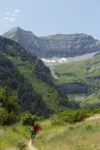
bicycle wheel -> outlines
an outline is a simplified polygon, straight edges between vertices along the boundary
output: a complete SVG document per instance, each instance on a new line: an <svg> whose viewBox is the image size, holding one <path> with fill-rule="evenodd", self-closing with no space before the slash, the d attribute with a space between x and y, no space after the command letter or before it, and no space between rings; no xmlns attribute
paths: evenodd
<svg viewBox="0 0 100 150"><path fill-rule="evenodd" d="M31 138L32 142L35 138L36 134L32 134Z"/></svg>

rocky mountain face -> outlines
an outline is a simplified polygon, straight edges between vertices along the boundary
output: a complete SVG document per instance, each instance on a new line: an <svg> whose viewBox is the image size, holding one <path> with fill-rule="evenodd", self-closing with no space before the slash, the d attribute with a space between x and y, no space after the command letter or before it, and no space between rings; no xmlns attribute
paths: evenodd
<svg viewBox="0 0 100 150"><path fill-rule="evenodd" d="M66 84L66 83L60 86L59 87L60 91L64 94L71 94L84 93L88 93L88 88L85 84L81 83L74 83Z"/></svg>
<svg viewBox="0 0 100 150"><path fill-rule="evenodd" d="M39 41L38 37L35 36L32 32L28 31L26 31L18 27L16 28L14 28L3 35L3 37L9 38L21 44L23 47L24 48L28 51L34 54L39 55L40 51L39 46Z"/></svg>
<svg viewBox="0 0 100 150"><path fill-rule="evenodd" d="M92 36L81 33L82 34L59 34L48 36L43 37L39 37L35 36L32 32L28 31L26 31L18 27L17 27L5 33L3 36L9 38L18 42L28 51L40 57L50 58L51 57L73 57L78 55L82 55L86 53L97 52L95 51L100 51L100 43L99 41L94 39Z"/></svg>

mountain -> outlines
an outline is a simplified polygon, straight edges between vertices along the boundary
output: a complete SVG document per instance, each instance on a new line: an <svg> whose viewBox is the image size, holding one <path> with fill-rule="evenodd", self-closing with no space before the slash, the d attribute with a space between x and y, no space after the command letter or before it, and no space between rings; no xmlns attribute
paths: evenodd
<svg viewBox="0 0 100 150"><path fill-rule="evenodd" d="M28 31L26 31L18 27L16 28L14 28L3 35L3 37L5 37L13 40L20 43L26 50L30 52L35 54L40 55L41 52L39 48L39 41L38 37L35 36L32 32Z"/></svg>
<svg viewBox="0 0 100 150"><path fill-rule="evenodd" d="M54 79L52 77L49 68L46 67L41 60L40 60L35 56L33 56L25 51L20 44L13 41L12 40L0 37L0 87L8 86L7 87L14 93L18 100L18 102L21 107L21 111L29 111L33 114L48 116L48 114L52 113L53 112L67 108L69 104L68 99L67 97L64 97L59 94L53 82Z"/></svg>
<svg viewBox="0 0 100 150"><path fill-rule="evenodd" d="M100 42L92 37L92 36L85 34L82 33L78 34L58 34L49 36L39 37L35 36L32 32L28 31L26 31L18 27L7 32L2 36L8 38L9 38L20 43L25 49L33 54L37 55L37 56L46 58L49 57L69 57L73 56L82 55L86 53L97 52L95 51L100 51Z"/></svg>

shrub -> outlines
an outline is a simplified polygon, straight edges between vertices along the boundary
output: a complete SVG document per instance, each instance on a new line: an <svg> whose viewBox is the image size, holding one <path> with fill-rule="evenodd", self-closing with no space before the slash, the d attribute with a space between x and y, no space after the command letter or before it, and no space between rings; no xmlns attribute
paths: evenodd
<svg viewBox="0 0 100 150"><path fill-rule="evenodd" d="M16 112L10 112L12 113L8 114L8 116L6 120L5 124L10 125L17 122L18 118L18 116L14 113Z"/></svg>
<svg viewBox="0 0 100 150"><path fill-rule="evenodd" d="M61 119L53 119L52 121L52 125L58 125L56 126L60 125L63 125L64 123L65 122Z"/></svg>
<svg viewBox="0 0 100 150"><path fill-rule="evenodd" d="M77 111L69 118L69 122L73 123L83 121L86 117L87 119L88 115L85 111L79 110Z"/></svg>
<svg viewBox="0 0 100 150"><path fill-rule="evenodd" d="M7 120L8 116L8 114L7 110L3 109L5 108L0 108L0 124L3 125L4 125Z"/></svg>
<svg viewBox="0 0 100 150"><path fill-rule="evenodd" d="M17 146L19 149L20 150L26 150L27 145L23 142L21 142L17 144Z"/></svg>
<svg viewBox="0 0 100 150"><path fill-rule="evenodd" d="M89 110L75 110L77 111L73 110L69 110L59 113L58 114L58 119L62 121L63 122L73 123L82 121L86 118L90 116L92 112Z"/></svg>
<svg viewBox="0 0 100 150"><path fill-rule="evenodd" d="M72 130L75 128L72 126L70 126L69 129Z"/></svg>
<svg viewBox="0 0 100 150"><path fill-rule="evenodd" d="M90 124L89 124L84 127L88 130L92 130L93 126Z"/></svg>
<svg viewBox="0 0 100 150"><path fill-rule="evenodd" d="M16 126L13 126L12 129L13 132L18 133L19 133L19 132Z"/></svg>
<svg viewBox="0 0 100 150"><path fill-rule="evenodd" d="M9 125L16 122L18 120L19 108L16 97L9 91L7 87L3 88L0 88L0 108L1 106L0 111L0 124L5 125Z"/></svg>
<svg viewBox="0 0 100 150"><path fill-rule="evenodd" d="M93 113L96 114L96 113L100 114L100 108L97 108L93 110Z"/></svg>
<svg viewBox="0 0 100 150"><path fill-rule="evenodd" d="M29 113L30 112L26 112L24 113L23 113L21 117L21 121L23 125L31 125L32 126L35 122L36 120L37 122L38 118L35 114L34 116Z"/></svg>

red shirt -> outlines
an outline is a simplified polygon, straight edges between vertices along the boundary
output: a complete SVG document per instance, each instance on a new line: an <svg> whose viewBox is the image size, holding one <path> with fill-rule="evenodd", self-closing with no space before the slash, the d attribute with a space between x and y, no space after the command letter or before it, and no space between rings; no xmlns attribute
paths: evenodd
<svg viewBox="0 0 100 150"><path fill-rule="evenodd" d="M32 128L33 130L38 131L39 129L40 128L36 125L35 124Z"/></svg>

